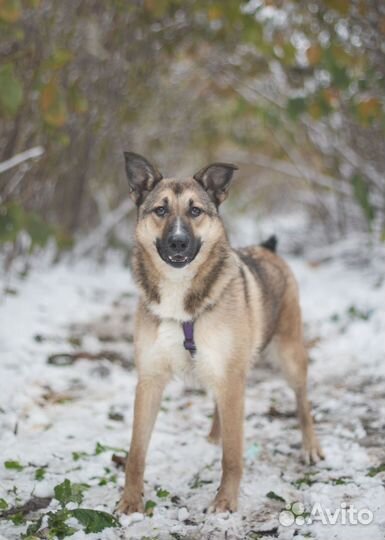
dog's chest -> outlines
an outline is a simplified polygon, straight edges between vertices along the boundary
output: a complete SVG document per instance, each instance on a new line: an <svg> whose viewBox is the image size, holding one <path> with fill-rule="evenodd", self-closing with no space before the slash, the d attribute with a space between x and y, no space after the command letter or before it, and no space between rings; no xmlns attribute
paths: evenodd
<svg viewBox="0 0 385 540"><path fill-rule="evenodd" d="M151 304L151 309L155 315L162 319L167 319L172 318L181 321L188 320L191 316L185 311L184 302L186 294L189 288L189 282L181 281L176 283L172 281L164 280L159 288L160 302Z"/></svg>
<svg viewBox="0 0 385 540"><path fill-rule="evenodd" d="M213 335L205 332L203 324L197 325L194 331L194 339L197 350L194 355L184 348L184 343L185 337L182 325L179 321L173 320L162 320L158 327L156 339L152 346L148 356L148 361L157 363L157 359L161 359L166 362L173 374L182 376L191 375L195 378L199 379L201 383L208 386L223 378L224 374L226 355L232 344L231 336L217 329Z"/></svg>
<svg viewBox="0 0 385 540"><path fill-rule="evenodd" d="M173 320L163 320L159 325L156 340L153 345L152 354L153 358L161 357L167 362L173 374L178 374L182 375L193 368L193 364L191 355L184 347L184 335L182 326L180 322Z"/></svg>

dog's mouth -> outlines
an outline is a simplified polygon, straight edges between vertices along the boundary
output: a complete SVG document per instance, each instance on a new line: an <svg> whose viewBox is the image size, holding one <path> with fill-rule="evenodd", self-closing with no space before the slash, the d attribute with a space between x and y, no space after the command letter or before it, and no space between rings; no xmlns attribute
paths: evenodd
<svg viewBox="0 0 385 540"><path fill-rule="evenodd" d="M156 246L158 253L162 260L171 266L175 268L182 268L188 265L194 260L197 255L199 251L201 246L201 242L197 241L194 249L188 253L177 254L171 254L164 250L163 251L161 243L158 239L156 242Z"/></svg>
<svg viewBox="0 0 385 540"><path fill-rule="evenodd" d="M169 255L167 258L171 265L178 267L184 266L190 262L190 258L188 256L180 255Z"/></svg>

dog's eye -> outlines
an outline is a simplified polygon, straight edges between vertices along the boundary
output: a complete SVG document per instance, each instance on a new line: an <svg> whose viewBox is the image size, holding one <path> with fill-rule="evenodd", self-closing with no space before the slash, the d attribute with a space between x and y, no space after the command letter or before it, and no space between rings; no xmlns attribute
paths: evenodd
<svg viewBox="0 0 385 540"><path fill-rule="evenodd" d="M202 214L203 211L198 207L193 206L190 210L190 213L192 217L197 217Z"/></svg>
<svg viewBox="0 0 385 540"><path fill-rule="evenodd" d="M160 217L161 217L165 216L167 212L167 208L164 206L159 206L154 209L155 214Z"/></svg>

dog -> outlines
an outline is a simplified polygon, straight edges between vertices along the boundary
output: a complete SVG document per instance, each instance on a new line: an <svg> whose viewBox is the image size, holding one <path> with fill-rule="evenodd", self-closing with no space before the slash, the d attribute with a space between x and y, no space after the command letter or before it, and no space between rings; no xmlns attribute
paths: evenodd
<svg viewBox="0 0 385 540"><path fill-rule="evenodd" d="M138 208L133 263L133 273L141 294L136 315L134 344L138 381L136 389L132 438L125 469L125 487L117 509L124 513L143 512L143 480L147 450L165 386L173 375L192 371L214 395L215 407L212 425L208 438L213 443L222 442L222 476L218 491L209 509L213 512L236 511L242 472L244 401L246 376L252 363L268 346L273 345L280 359L283 372L295 394L306 462L315 463L324 456L315 432L307 396L307 353L304 346L301 316L296 280L287 264L275 252L276 240L273 236L265 244L235 250L231 247L219 212L220 205L227 197L236 166L228 163L214 163L202 169L192 177L183 179L166 178L145 158L135 153L124 152L130 196Z"/></svg>

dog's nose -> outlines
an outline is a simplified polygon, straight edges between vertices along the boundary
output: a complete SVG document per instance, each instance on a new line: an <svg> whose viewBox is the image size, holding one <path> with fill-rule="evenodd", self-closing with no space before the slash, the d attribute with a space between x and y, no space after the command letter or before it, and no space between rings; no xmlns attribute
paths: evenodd
<svg viewBox="0 0 385 540"><path fill-rule="evenodd" d="M175 254L180 254L184 253L188 249L189 243L189 238L186 234L182 233L177 233L175 234L171 234L168 238L168 246L171 251Z"/></svg>

